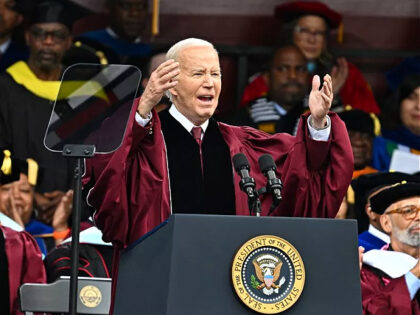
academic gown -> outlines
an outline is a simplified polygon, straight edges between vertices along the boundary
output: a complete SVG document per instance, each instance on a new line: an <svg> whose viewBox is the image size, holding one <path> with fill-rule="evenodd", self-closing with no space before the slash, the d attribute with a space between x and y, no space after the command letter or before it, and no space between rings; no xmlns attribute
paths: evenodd
<svg viewBox="0 0 420 315"><path fill-rule="evenodd" d="M106 29L90 31L82 34L77 38L85 44L103 52L106 56L109 63L118 63L135 65L145 72L147 63L152 53L152 49L151 46L143 42L129 42L120 38L112 36Z"/></svg>
<svg viewBox="0 0 420 315"><path fill-rule="evenodd" d="M38 178L36 190L42 192L57 190L65 191L71 187L71 173L70 162L59 153L54 153L46 149L44 145L44 139L54 102L52 100L39 96L33 93L45 86L49 86L50 82L38 80L32 83L31 76L35 75L27 69L24 63L20 63L27 72L22 72L22 77L28 78L20 84L15 81L9 73L4 74L0 76L0 147L9 149L12 153L14 157L22 159L31 158L38 162L39 168ZM55 98L59 91L56 90ZM34 91L28 90L32 87ZM55 81L57 87L59 83Z"/></svg>
<svg viewBox="0 0 420 315"><path fill-rule="evenodd" d="M419 315L420 313L419 303L415 298L411 301L404 276L394 279L373 268L363 267L362 272L362 284L363 306L364 310L363 314L368 315L382 315L386 314L399 315Z"/></svg>
<svg viewBox="0 0 420 315"><path fill-rule="evenodd" d="M86 186L94 181L94 186L89 190L87 201L95 210L95 223L103 233L103 240L115 244L115 253L113 270L117 271L118 257L121 250L168 218L172 212L170 194L167 155L164 138L161 131L161 122L157 113L153 109L153 117L149 124L143 128L133 119L138 102L137 98L134 103L127 130L122 145L115 153L108 155L98 155L91 159L86 159L86 168L83 182ZM258 159L264 153L271 153L277 166L277 174L283 182L282 201L272 215L284 216L334 218L338 210L352 177L353 159L351 148L345 125L335 113L330 113L331 123L331 133L329 141L323 142L312 140L308 134L307 115L302 116L296 137L286 134L271 135L248 127L238 127L220 123L216 123L229 149L231 157L241 152L247 156L251 167L250 175L255 179L257 188L265 186L267 179L259 172ZM240 215L249 215L247 195L239 189L240 177L235 171L232 175L234 186L235 214ZM271 203L271 197L265 195L262 199L262 215L267 216ZM114 289L116 276L114 272Z"/></svg>
<svg viewBox="0 0 420 315"><path fill-rule="evenodd" d="M373 249L381 249L384 245L388 244L386 242L372 234L368 231L365 231L360 234L359 234L358 238L359 246L361 246L365 248L365 252L369 251Z"/></svg>
<svg viewBox="0 0 420 315"><path fill-rule="evenodd" d="M258 159L263 153L272 154L277 166L277 174L283 182L282 202L272 215L283 216L316 217L333 218L336 214L350 182L352 174L352 156L350 143L344 123L334 113L330 113L331 121L331 131L330 140L325 142L312 140L308 135L307 120L308 115L302 116L296 137L286 134L271 135L248 127L239 127L218 123L219 129L229 149L231 157L241 152L247 156L251 167L250 175L254 177L257 188L265 186L267 180L259 170ZM96 210L95 223L102 230L104 241L118 243L121 247L131 243L165 220L171 213L168 167L166 156L165 140L162 135L159 116L154 112L152 121L144 128L134 122L134 110L123 143L115 153L86 160L86 171L83 181L86 185L94 176L95 183L88 196L88 203ZM236 215L249 215L247 195L240 190L238 183L240 179L239 174L233 173L235 204ZM271 204L271 198L265 195L262 201L262 215L267 215Z"/></svg>
<svg viewBox="0 0 420 315"><path fill-rule="evenodd" d="M414 134L409 130L403 126L398 129L394 131L385 130L382 132L382 136L375 137L373 142L372 159L372 166L381 171L389 171L390 166L392 157L394 150L399 150L409 152L415 154L420 155L420 136Z"/></svg>
<svg viewBox="0 0 420 315"><path fill-rule="evenodd" d="M300 104L295 105L294 107L287 111L279 104L278 104L266 97L260 97L250 102L246 108L241 108L237 111L233 120L234 125L244 126L244 125L253 127L262 131L272 134L281 132L288 133L295 136L300 115L309 110L308 104L306 99Z"/></svg>
<svg viewBox="0 0 420 315"><path fill-rule="evenodd" d="M84 277L90 277L109 278L111 277L113 249L111 244L102 242L102 233L95 227L91 226L90 222L85 222L82 224L89 227L80 232L79 239L79 254L78 275ZM70 276L71 270L71 254L72 248L71 237L66 239L47 254L44 260L45 267L47 275L47 282L50 283L55 281L62 276Z"/></svg>
<svg viewBox="0 0 420 315"><path fill-rule="evenodd" d="M43 255L47 255L48 251L53 248L55 247L55 242L53 238L51 237L45 238L47 237L36 237L36 235L46 234L50 234L54 232L54 231L53 227L42 222L34 218L30 218L32 219L25 225L25 231L26 231L34 237Z"/></svg>
<svg viewBox="0 0 420 315"><path fill-rule="evenodd" d="M1 314L24 315L19 311L18 300L18 290L21 285L25 283L45 283L46 279L46 275L42 259L41 253L34 239L26 232L18 232L0 224L0 252L0 269L2 282L1 305ZM8 282L3 280L8 278ZM9 308L8 312L4 311Z"/></svg>
<svg viewBox="0 0 420 315"><path fill-rule="evenodd" d="M22 60L27 60L29 56L29 50L27 46L12 39L9 46L8 47L4 53L0 58L0 73L2 73L10 66L16 62Z"/></svg>

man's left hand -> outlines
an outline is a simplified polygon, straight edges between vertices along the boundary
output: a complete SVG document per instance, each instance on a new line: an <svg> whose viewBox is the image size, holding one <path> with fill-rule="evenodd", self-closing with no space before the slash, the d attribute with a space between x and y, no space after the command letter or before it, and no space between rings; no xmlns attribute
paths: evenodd
<svg viewBox="0 0 420 315"><path fill-rule="evenodd" d="M321 129L325 127L327 122L326 116L331 107L333 97L332 80L330 75L326 74L323 79L323 84L320 90L320 77L317 75L314 76L312 82L312 89L309 98L309 105L312 118L312 126L316 129Z"/></svg>

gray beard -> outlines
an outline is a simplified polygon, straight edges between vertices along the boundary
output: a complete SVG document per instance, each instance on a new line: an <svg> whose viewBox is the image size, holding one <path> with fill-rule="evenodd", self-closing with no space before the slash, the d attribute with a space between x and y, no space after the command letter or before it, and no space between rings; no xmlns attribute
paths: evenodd
<svg viewBox="0 0 420 315"><path fill-rule="evenodd" d="M400 230L398 227L394 226L392 228L392 232L395 236L400 242L410 246L416 247L420 247L420 233L409 233L412 231L410 230L417 226L414 226L404 230Z"/></svg>

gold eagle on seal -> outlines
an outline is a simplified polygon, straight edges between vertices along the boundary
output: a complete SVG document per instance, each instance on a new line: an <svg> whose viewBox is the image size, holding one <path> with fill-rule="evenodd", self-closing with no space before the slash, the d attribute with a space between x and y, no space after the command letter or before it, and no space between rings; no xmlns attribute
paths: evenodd
<svg viewBox="0 0 420 315"><path fill-rule="evenodd" d="M280 276L281 269L283 262L277 257L273 255L269 254L263 254L254 259L252 262L254 266L256 275L257 277L262 283L255 288L259 290L263 290L263 293L270 296L273 292L278 293L279 289L285 281L285 279L283 276L277 285L276 283Z"/></svg>

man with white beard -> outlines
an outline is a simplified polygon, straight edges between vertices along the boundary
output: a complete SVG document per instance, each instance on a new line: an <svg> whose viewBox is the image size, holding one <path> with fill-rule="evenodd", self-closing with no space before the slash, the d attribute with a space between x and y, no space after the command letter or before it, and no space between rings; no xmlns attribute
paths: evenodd
<svg viewBox="0 0 420 315"><path fill-rule="evenodd" d="M363 264L361 272L362 297L364 314L420 314L419 302L420 298L420 263L419 259L420 253L420 183L413 183L402 182L387 187L370 199L371 207L373 211L381 215L380 222L384 231L390 235L391 242L388 247L384 247L380 250L372 250L363 255Z"/></svg>

